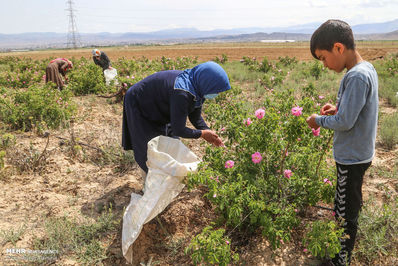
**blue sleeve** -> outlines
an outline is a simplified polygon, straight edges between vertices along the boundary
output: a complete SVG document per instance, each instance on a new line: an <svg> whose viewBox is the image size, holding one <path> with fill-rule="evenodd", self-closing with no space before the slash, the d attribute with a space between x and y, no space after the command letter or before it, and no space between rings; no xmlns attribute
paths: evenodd
<svg viewBox="0 0 398 266"><path fill-rule="evenodd" d="M174 135L179 137L186 138L199 138L201 135L201 130L193 129L186 127L186 121L189 113L190 101L188 93L181 90L177 90L171 95L170 102L170 117L171 127Z"/></svg>
<svg viewBox="0 0 398 266"><path fill-rule="evenodd" d="M369 88L367 84L361 79L356 77L351 77L353 78L348 79L345 85L345 89L342 94L340 102L338 106L338 111L336 115L328 116L317 116L315 121L318 125L328 129L339 131L347 131L351 129L354 125L358 117L366 102L367 97Z"/></svg>
<svg viewBox="0 0 398 266"><path fill-rule="evenodd" d="M199 108L195 108L194 112L193 112L188 115L189 119L193 126L197 129L204 130L209 129L209 128L205 122L202 116L201 115L202 108L201 107Z"/></svg>

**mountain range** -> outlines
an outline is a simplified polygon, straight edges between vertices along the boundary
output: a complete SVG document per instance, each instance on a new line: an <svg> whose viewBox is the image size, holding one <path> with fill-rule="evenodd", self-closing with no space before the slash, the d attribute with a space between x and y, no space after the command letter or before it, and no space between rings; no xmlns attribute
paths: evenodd
<svg viewBox="0 0 398 266"><path fill-rule="evenodd" d="M294 26L286 27L274 27L262 28L258 27L229 29L220 29L207 31L203 31L193 28L185 28L171 29L142 33L129 32L123 33L111 33L107 32L99 33L79 33L81 46L104 46L134 44L159 44L197 42L239 42L269 40L283 40L306 41L310 39L312 33L321 23L317 22ZM67 46L67 33L40 32L38 33L0 34L0 50L7 51L15 49L34 49L63 48ZM398 19L381 23L360 24L352 26L356 40L398 40Z"/></svg>

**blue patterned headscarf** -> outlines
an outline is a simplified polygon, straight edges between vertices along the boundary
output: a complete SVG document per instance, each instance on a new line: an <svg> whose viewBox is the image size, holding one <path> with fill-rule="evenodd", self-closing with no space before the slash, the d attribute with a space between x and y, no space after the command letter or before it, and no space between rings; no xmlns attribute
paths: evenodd
<svg viewBox="0 0 398 266"><path fill-rule="evenodd" d="M228 77L226 73L222 67L214 62L210 61L205 63L200 64L191 69L187 69L178 75L175 81L174 88L184 90L188 92L194 96L195 106L198 107L203 103L204 95L211 94L219 93L231 89Z"/></svg>

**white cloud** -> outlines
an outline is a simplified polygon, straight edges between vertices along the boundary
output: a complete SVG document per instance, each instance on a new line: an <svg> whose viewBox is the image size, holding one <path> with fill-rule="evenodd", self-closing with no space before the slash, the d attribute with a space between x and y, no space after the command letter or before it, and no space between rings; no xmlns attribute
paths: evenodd
<svg viewBox="0 0 398 266"><path fill-rule="evenodd" d="M344 20L351 24L381 22L396 19L398 12L398 0L304 0L300 1L294 0L280 0L276 1L250 0L239 1L235 0L204 0L200 1L178 0L143 0L139 1L123 0L112 1L106 0L75 0L77 26L79 31L84 32L106 31L113 32L122 32L133 31L140 32L151 31L169 28L194 27L203 30L224 28L261 27L280 27L325 21L331 18L336 18ZM23 0L14 0L3 3L0 14L3 21L14 21L15 23L0 24L0 33L43 31L57 31L66 32L68 27L67 15L65 10L66 6L64 1L43 0L27 1L27 8L28 12L19 10L19 5L22 5Z"/></svg>

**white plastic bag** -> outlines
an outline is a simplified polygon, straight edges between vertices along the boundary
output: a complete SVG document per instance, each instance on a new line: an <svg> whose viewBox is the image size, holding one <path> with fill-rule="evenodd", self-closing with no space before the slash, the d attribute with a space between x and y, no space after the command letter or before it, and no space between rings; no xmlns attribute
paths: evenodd
<svg viewBox="0 0 398 266"><path fill-rule="evenodd" d="M133 259L132 249L132 245L140 233L144 224L150 221L166 208L172 201L182 190L184 186L181 182L186 175L191 171L196 171L198 164L200 161L196 155L179 140L164 136L159 136L152 139L148 144L148 161L147 159L148 172L145 183L145 192L142 198L139 194L132 193L130 202L123 216L122 243L122 248L123 254L127 261L132 263Z"/></svg>
<svg viewBox="0 0 398 266"><path fill-rule="evenodd" d="M118 84L118 82L116 78L117 74L117 70L114 68L110 69L108 69L104 70L105 82L106 80L106 85L109 85L112 80L115 80L115 84Z"/></svg>

